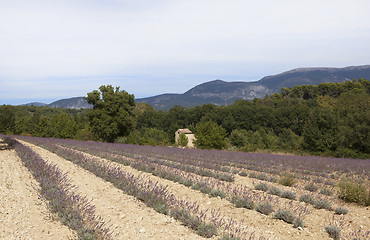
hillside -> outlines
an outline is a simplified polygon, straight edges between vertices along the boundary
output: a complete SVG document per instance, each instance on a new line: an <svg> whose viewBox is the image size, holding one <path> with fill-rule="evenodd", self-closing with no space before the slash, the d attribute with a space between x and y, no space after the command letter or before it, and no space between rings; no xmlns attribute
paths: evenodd
<svg viewBox="0 0 370 240"><path fill-rule="evenodd" d="M84 98L82 97L73 97L75 98L63 99L59 100L52 103L46 106L57 108L62 108L77 109L92 108L92 105L88 104Z"/></svg>
<svg viewBox="0 0 370 240"><path fill-rule="evenodd" d="M203 83L194 87L182 94L172 94L170 93L144 98L135 99L137 103L147 103L151 105L157 110L167 110L177 105L185 107L194 107L198 105L209 104L213 104L221 106L232 104L236 100L240 99L249 100L256 98L261 98L274 93L280 92L281 88L286 87L290 88L299 85L317 85L321 83L334 82L345 82L343 81L363 78L370 79L370 65L354 66L342 68L299 68L295 69L275 75L264 77L258 81L250 82L227 82L220 80L216 80ZM58 100L46 106L55 107L76 109L89 108L93 107L82 97L75 97L73 98Z"/></svg>
<svg viewBox="0 0 370 240"><path fill-rule="evenodd" d="M297 85L317 85L321 83L334 82L343 82L347 80L362 78L370 79L370 64L363 66L357 66L341 68L300 68L274 75L265 77L256 82L227 82L220 80L211 81L198 85L182 94L164 94L147 98L136 99L136 102L143 102L151 105L158 110L167 110L176 105L187 107L194 107L194 106L208 103L222 106L231 104L237 99L251 100L255 98L263 98L266 94L268 95L279 92L284 87L293 87Z"/></svg>

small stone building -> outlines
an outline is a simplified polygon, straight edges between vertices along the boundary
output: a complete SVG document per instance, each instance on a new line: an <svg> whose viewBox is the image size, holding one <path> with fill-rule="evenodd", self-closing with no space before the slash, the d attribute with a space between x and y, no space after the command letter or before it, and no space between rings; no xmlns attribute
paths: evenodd
<svg viewBox="0 0 370 240"><path fill-rule="evenodd" d="M184 133L188 139L188 143L187 146L189 148L194 148L195 135L188 129L186 128L184 129L178 129L175 133L175 141L177 145L178 143L179 137L181 133Z"/></svg>

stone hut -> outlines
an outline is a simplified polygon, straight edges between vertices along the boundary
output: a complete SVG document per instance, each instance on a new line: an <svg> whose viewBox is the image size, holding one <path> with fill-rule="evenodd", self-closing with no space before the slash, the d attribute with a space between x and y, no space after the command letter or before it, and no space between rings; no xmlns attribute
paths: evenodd
<svg viewBox="0 0 370 240"><path fill-rule="evenodd" d="M184 133L188 139L188 140L187 148L193 148L195 147L193 142L195 141L195 136L189 129L185 128L186 129L178 129L175 133L175 141L177 145L178 143L179 137L181 133Z"/></svg>

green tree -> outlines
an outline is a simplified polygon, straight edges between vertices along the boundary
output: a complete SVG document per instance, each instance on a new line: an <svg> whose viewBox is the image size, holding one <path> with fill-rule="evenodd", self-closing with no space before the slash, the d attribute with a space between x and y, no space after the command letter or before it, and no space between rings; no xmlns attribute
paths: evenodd
<svg viewBox="0 0 370 240"><path fill-rule="evenodd" d="M14 111L12 107L7 105L4 105L0 106L0 133L13 133L13 132L15 129L15 116Z"/></svg>
<svg viewBox="0 0 370 240"><path fill-rule="evenodd" d="M209 121L205 122L201 122L197 124L195 131L195 135L196 139L194 143L196 147L204 149L222 149L226 147L226 139L225 141L226 134L226 130L212 121Z"/></svg>
<svg viewBox="0 0 370 240"><path fill-rule="evenodd" d="M127 136L135 126L136 119L133 113L135 106L134 95L128 94L125 90L120 91L119 87L114 88L110 85L103 85L98 89L101 91L95 90L87 94L86 101L94 106L89 112L88 116L91 128L93 133L97 138L105 141L112 142L119 136Z"/></svg>
<svg viewBox="0 0 370 240"><path fill-rule="evenodd" d="M187 146L189 141L186 135L187 134L182 133L179 135L178 144L178 145L182 147L186 147Z"/></svg>
<svg viewBox="0 0 370 240"><path fill-rule="evenodd" d="M338 131L338 119L336 115L332 110L328 109L323 109L317 108L311 112L309 118L306 123L303 130L303 145L304 149L314 152L334 151L337 145Z"/></svg>
<svg viewBox="0 0 370 240"><path fill-rule="evenodd" d="M46 136L50 137L61 138L74 138L77 132L76 125L76 123L72 117L63 112L58 115L51 118L49 122L45 132Z"/></svg>

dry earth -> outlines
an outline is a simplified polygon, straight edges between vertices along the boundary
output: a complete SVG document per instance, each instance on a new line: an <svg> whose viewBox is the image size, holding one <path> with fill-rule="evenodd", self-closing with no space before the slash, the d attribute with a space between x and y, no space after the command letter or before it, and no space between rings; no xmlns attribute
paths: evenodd
<svg viewBox="0 0 370 240"><path fill-rule="evenodd" d="M33 178L27 168L23 166L21 161L13 150L2 150L0 153L0 239L8 240L17 239L33 240L50 239L60 239L59 236L64 236L64 239L73 238L75 234L67 227L58 222L53 220L51 215L48 211L45 203L38 198L37 191L33 189L32 184L37 186L37 182Z"/></svg>
<svg viewBox="0 0 370 240"><path fill-rule="evenodd" d="M91 173L60 157L42 148L23 142L37 152L46 160L57 165L62 171L67 173L72 182L77 186L80 193L87 196L96 207L96 214L102 216L112 227L114 239L203 239L170 217L158 213L133 197L127 195L109 183L97 177ZM74 235L69 229L52 220L43 203L38 199L35 191L29 185L35 182L12 150L0 151L1 163L1 175L0 236L5 239L54 239L55 233L66 239ZM328 235L323 229L334 215L332 211L322 210L317 210L310 206L311 213L305 217L306 227L302 230L295 229L291 225L264 215L252 210L236 208L226 200L218 198L213 198L179 184L145 173L136 170L130 167L117 164L121 168L136 175L142 175L169 186L169 190L179 199L186 199L192 202L198 202L203 209L220 209L223 215L228 218L232 218L243 223L248 230L253 231L270 239L330 239ZM345 207L349 209L349 214L345 216L345 222L353 227L365 230L370 229L370 213L369 208L346 204ZM253 180L247 177L236 176L235 184L242 184L253 188ZM104 159L100 161L109 161Z"/></svg>

